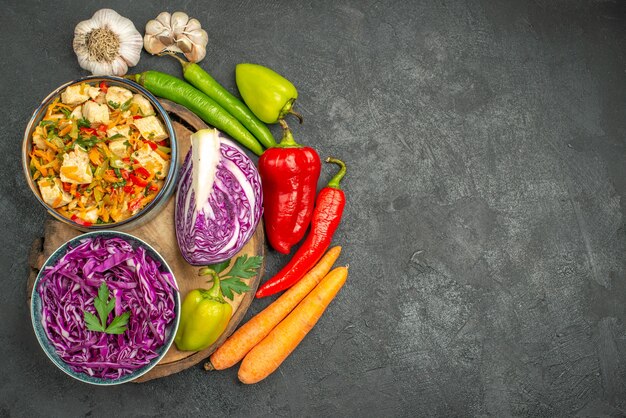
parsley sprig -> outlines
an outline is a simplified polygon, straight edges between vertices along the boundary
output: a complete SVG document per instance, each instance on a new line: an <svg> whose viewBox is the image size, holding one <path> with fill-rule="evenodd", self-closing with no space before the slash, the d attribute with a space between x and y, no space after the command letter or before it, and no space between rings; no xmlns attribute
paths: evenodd
<svg viewBox="0 0 626 418"><path fill-rule="evenodd" d="M95 315L87 311L84 312L84 318L87 329L98 332L103 332L109 334L122 334L127 330L127 326L130 315L130 311L125 312L119 316L115 316L109 325L106 324L109 315L115 307L115 297L109 299L109 290L107 285L104 281L99 288L97 297L94 300L94 306L98 314L99 318Z"/></svg>
<svg viewBox="0 0 626 418"><path fill-rule="evenodd" d="M250 290L249 286L243 280L249 279L255 276L260 265L261 267L263 256L255 256L249 257L245 254L238 257L229 271L225 272L230 263L229 260L200 269L199 275L206 275L208 269L214 270L219 276L222 294L230 300L234 300L234 293L241 294Z"/></svg>

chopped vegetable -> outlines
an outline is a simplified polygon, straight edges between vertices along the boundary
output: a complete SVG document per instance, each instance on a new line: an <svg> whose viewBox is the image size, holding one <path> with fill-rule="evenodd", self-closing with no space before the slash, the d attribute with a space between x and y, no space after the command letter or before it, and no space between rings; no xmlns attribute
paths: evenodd
<svg viewBox="0 0 626 418"><path fill-rule="evenodd" d="M242 360L247 353L276 327L328 273L341 252L341 247L337 246L330 249L318 263L300 281L266 308L233 333L210 357L210 362L205 363L205 369L209 370L213 369L222 370L230 367Z"/></svg>
<svg viewBox="0 0 626 418"><path fill-rule="evenodd" d="M43 329L60 358L75 371L104 379L116 379L146 365L159 354L159 348L165 343L166 329L175 318L175 298L176 286L172 275L168 272L141 247L134 248L130 243L120 238L97 237L84 239L75 247L71 248L52 266L44 270L37 288L41 300ZM98 294L104 282L109 290L114 301L111 314L119 318L127 311L129 315L126 332L121 330L123 320L108 325L112 330L123 332L117 335L90 330L85 320L85 313L102 315L111 308L107 294ZM95 305L97 299L107 300L105 312L102 305Z"/></svg>
<svg viewBox="0 0 626 418"><path fill-rule="evenodd" d="M302 302L244 357L238 373L239 380L246 384L258 383L275 371L304 338L317 322L325 310L346 281L348 273L348 267L338 267L331 271Z"/></svg>
<svg viewBox="0 0 626 418"><path fill-rule="evenodd" d="M201 266L217 263L231 258L240 251L254 233L262 213L262 196L260 178L253 162L232 142L220 136L218 130L206 129L197 132L191 136L192 147L186 157L182 170L177 192L175 214L176 236L181 253L189 264Z"/></svg>

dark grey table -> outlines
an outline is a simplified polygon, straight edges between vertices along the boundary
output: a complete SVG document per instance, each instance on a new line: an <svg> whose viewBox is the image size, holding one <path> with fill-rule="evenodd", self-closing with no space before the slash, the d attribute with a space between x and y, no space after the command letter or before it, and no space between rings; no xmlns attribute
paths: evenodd
<svg viewBox="0 0 626 418"><path fill-rule="evenodd" d="M295 82L301 94L297 105L307 121L294 131L299 141L316 146L322 155L342 156L350 166L345 185L349 203L335 241L345 247L341 262L351 264L349 281L312 332L274 375L253 387L237 383L236 369L208 374L198 367L146 384L98 389L67 378L48 361L34 338L25 301L26 258L31 241L41 234L45 215L24 183L19 157L23 129L33 109L48 92L64 82L85 74L78 66L71 47L74 26L102 6L94 1L69 3L3 0L0 18L2 69L0 211L3 223L0 249L3 277L0 281L0 415L5 416L295 416L466 416L626 416L626 296L624 219L626 200L626 1L456 1L386 2L372 1L304 2L270 1L142 2L112 1L105 4L132 19L140 30L162 10L184 10L200 20L210 35L208 54L202 65L234 92L234 66L244 60L271 66ZM135 71L154 69L180 74L174 61L144 55ZM287 258L268 254L267 274L275 273ZM269 301L255 301L248 316L261 310ZM319 186L335 171L326 166Z"/></svg>

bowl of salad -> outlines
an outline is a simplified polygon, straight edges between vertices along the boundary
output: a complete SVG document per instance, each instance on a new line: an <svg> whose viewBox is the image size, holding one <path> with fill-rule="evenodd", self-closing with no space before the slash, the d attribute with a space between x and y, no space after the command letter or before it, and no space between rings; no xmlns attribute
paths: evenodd
<svg viewBox="0 0 626 418"><path fill-rule="evenodd" d="M23 143L23 170L30 188L39 202L57 219L83 231L99 230L113 228L124 230L136 227L152 218L173 192L178 170L178 152L174 130L167 112L153 95L135 82L118 77L102 76L90 76L64 84L48 95L34 113L25 131Z"/></svg>
<svg viewBox="0 0 626 418"><path fill-rule="evenodd" d="M65 243L52 254L44 264L35 281L31 297L31 319L36 336L45 353L55 365L68 375L83 382L98 385L115 385L131 381L147 373L164 357L173 342L179 322L181 301L176 281L171 269L161 255L143 240L122 232L110 230L89 232Z"/></svg>

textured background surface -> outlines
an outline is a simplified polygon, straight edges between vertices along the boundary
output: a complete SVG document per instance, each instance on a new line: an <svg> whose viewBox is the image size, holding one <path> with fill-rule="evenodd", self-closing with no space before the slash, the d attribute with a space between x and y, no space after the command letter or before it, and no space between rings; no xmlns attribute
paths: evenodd
<svg viewBox="0 0 626 418"><path fill-rule="evenodd" d="M112 1L106 4L133 20L142 33L145 23L162 11L186 10L209 31L210 43L203 66L228 88L234 89L234 65L246 60L271 66L295 82L300 92L299 108L307 121L295 131L298 139L346 160L350 170L344 186L350 200L335 241L346 248L340 260L351 265L349 282L309 336L275 374L262 383L247 388L236 381L236 370L207 374L198 367L158 381L105 389L87 386L67 378L48 361L34 339L25 302L26 257L31 240L41 234L45 214L25 186L19 159L22 132L33 108L53 88L82 74L71 49L73 26L101 6L95 1L66 4L28 0L3 3L0 21L2 66L0 215L3 222L0 250L3 277L0 283L0 415L37 416L110 415L112 410L131 415L371 415L626 416L626 279L625 275L626 3L615 1L455 1L421 2L337 1L315 6L306 2L144 2ZM137 71L153 68L180 74L174 61L144 55ZM286 260L272 253L268 258L268 273L274 273ZM248 314L260 311L269 301L256 301ZM334 170L325 167L320 186Z"/></svg>

